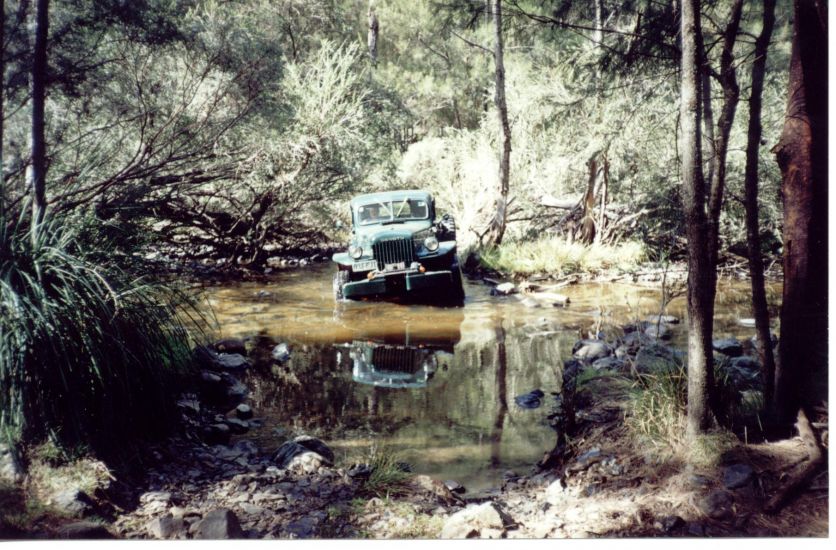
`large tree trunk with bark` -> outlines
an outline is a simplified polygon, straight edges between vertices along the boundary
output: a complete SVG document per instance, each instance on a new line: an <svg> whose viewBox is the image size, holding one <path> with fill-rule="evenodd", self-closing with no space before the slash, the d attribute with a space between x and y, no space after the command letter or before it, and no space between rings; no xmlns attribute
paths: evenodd
<svg viewBox="0 0 836 550"><path fill-rule="evenodd" d="M790 423L799 407L808 406L827 396L828 333L827 329L828 281L827 185L828 121L828 51L826 6L822 0L794 0L794 22L787 112L781 137L774 149L782 174L784 269L784 284L781 314L781 335L779 357L775 380L775 413L779 423Z"/></svg>
<svg viewBox="0 0 836 550"><path fill-rule="evenodd" d="M684 0L682 4L681 24L682 48L680 116L681 122L680 150L682 157L682 194L688 243L688 288L687 297L688 319L688 385L687 436L692 438L705 431L710 425L709 397L713 386L712 329L712 309L713 297L710 293L712 273L708 252L707 218L705 210L705 184L702 166L701 139L701 75L699 43L700 17L698 0Z"/></svg>
<svg viewBox="0 0 836 550"><path fill-rule="evenodd" d="M762 134L761 116L765 69L768 49L775 23L775 0L764 0L763 9L762 30L756 41L754 53L755 58L752 67L752 80L749 104L749 118L747 138L745 173L744 180L748 259L752 290L752 307L756 325L758 355L763 370L765 410L772 410L774 390L775 362L769 325L769 316L765 290L764 269L759 232L758 178L759 147Z"/></svg>
<svg viewBox="0 0 836 550"><path fill-rule="evenodd" d="M34 33L34 41L33 62L31 74L31 99L32 103L31 118L30 149L32 157L27 176L27 183L32 190L33 198L32 237L36 238L39 225L42 223L46 209L45 185L46 177L45 128L45 101L47 62L48 0L38 0L36 6Z"/></svg>
<svg viewBox="0 0 836 550"><path fill-rule="evenodd" d="M0 0L0 223L3 223L5 211L5 171L4 150L3 146L4 140L4 127L5 69L5 0Z"/></svg>
<svg viewBox="0 0 836 550"><path fill-rule="evenodd" d="M502 0L495 0L493 6L494 10L495 42L494 56L495 62L495 103L497 108L501 132L501 147L499 163L499 187L495 205L495 211L487 233L487 245L497 245L501 244L506 229L511 145L511 136L505 92L505 73L503 55L502 15L501 6Z"/></svg>

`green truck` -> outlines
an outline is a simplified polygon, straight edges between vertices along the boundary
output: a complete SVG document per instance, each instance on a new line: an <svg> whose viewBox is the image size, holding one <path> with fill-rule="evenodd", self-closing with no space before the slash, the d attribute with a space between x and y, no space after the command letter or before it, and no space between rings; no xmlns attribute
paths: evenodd
<svg viewBox="0 0 836 550"><path fill-rule="evenodd" d="M461 271L457 257L455 226L454 220L447 214L437 219L434 200L429 192L417 190L401 190L360 195L351 200L352 234L347 251L334 254L332 258L338 267L332 284L336 301L369 297L405 296L463 305L464 295Z"/></svg>

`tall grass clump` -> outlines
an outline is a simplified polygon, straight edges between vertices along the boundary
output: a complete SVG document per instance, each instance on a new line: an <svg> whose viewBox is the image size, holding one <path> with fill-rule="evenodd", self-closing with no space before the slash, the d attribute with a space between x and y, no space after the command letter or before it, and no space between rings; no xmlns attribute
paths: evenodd
<svg viewBox="0 0 836 550"><path fill-rule="evenodd" d="M645 248L641 243L631 241L623 242L617 245L569 243L561 237L550 237L534 241L510 242L482 251L481 258L484 266L502 273L520 275L529 275L539 273L548 273L560 276L582 271L599 271L613 269L625 271L635 270L646 257Z"/></svg>
<svg viewBox="0 0 836 550"><path fill-rule="evenodd" d="M625 419L625 425L632 434L635 440L659 450L675 453L680 451L685 440L687 392L687 375L684 367L669 371L653 374L639 374L630 395L628 409Z"/></svg>
<svg viewBox="0 0 836 550"><path fill-rule="evenodd" d="M129 453L132 443L163 435L176 417L173 398L190 366L189 334L182 323L199 319L197 309L189 308L189 296L177 289L133 275L118 258L123 256L103 239L90 239L96 228L79 217L48 217L34 239L22 217L19 221L0 220L0 431L0 435L10 443L38 442L48 438L64 449L87 448L104 456Z"/></svg>

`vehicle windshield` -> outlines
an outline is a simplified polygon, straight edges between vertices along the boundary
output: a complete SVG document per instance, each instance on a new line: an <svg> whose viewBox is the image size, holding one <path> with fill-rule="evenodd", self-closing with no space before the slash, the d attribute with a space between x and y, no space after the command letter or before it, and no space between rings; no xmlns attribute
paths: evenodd
<svg viewBox="0 0 836 550"><path fill-rule="evenodd" d="M428 219L429 213L428 202L424 199L406 198L405 199L392 201L385 200L381 201L375 201L357 206L357 219L360 225L366 225L386 223L397 223L403 221Z"/></svg>

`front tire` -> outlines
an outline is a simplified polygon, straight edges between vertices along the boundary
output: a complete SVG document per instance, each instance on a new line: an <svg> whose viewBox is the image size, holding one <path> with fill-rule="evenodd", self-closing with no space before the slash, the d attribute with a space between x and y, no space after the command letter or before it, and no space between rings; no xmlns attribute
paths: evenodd
<svg viewBox="0 0 836 550"><path fill-rule="evenodd" d="M344 286L349 280L348 271L341 270L334 274L333 283L333 290L335 301L338 302L342 301L345 299L343 291Z"/></svg>

